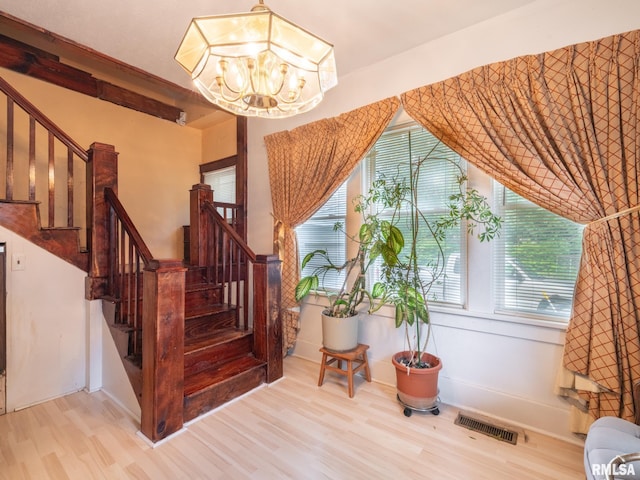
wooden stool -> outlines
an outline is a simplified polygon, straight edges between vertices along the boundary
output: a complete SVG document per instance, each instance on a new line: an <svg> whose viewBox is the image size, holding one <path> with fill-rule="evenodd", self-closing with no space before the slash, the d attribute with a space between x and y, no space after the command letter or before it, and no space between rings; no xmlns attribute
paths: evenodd
<svg viewBox="0 0 640 480"><path fill-rule="evenodd" d="M354 396L353 379L353 375L364 368L366 381L371 382L371 376L367 356L368 345L360 344L355 348L344 352L335 352L321 347L319 351L323 354L318 385L319 386L323 385L325 370L327 369L348 377L348 390L350 398ZM347 370L342 370L342 361L347 361ZM337 362L337 367L332 365L335 362ZM354 369L354 363L357 365Z"/></svg>

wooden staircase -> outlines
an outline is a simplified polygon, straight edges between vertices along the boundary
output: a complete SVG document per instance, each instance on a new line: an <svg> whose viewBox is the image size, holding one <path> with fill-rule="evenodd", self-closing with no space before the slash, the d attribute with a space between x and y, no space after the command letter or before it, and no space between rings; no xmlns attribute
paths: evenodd
<svg viewBox="0 0 640 480"><path fill-rule="evenodd" d="M141 406L141 432L154 443L181 429L183 424L266 382L273 382L282 376L282 329L280 323L280 265L276 256L254 254L233 227L235 222L220 215L217 209L226 212L230 205L214 205L211 189L205 185L194 185L190 192L191 216L189 260L155 260L117 197L117 154L113 146L95 143L86 152L0 77L0 90L7 95L7 198L0 198L0 223L88 272L84 297L89 300L102 299L103 312L130 382ZM62 145L67 151L67 177L60 183L66 190L66 218L58 222L61 208L53 203L60 194L52 181L45 197L48 221L44 228L40 222L41 202L35 188L36 145L35 124L49 131L49 171L56 171L54 145ZM14 137L30 139L20 150L28 152L28 168L17 169L30 172L28 198L13 199ZM86 193L74 196L73 171L78 160L86 165ZM25 111L29 118L29 134L14 135L14 104ZM86 225L74 226L74 199L80 196L86 204ZM80 245L80 231L86 231L86 248Z"/></svg>

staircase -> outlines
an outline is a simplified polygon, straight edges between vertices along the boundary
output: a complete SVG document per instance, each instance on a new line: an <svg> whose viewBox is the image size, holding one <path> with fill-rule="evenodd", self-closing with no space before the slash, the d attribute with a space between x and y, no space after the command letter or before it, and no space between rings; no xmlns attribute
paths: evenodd
<svg viewBox="0 0 640 480"><path fill-rule="evenodd" d="M186 266L185 284L184 357L184 404L183 421L187 422L266 382L267 362L256 358L253 352L254 337L252 330L235 327L239 308L227 305L222 301L223 287L207 280L206 268ZM103 311L118 351L123 359L125 370L140 402L142 397L142 356L141 329L117 319L131 317L128 308L138 308L142 303L142 280L137 287L140 294L137 299L131 301L126 293L120 300L110 297L103 299Z"/></svg>
<svg viewBox="0 0 640 480"><path fill-rule="evenodd" d="M227 212L228 205L215 206L211 189L206 185L194 185L190 191L191 215L189 260L160 260L154 258L117 196L117 155L114 147L96 143L86 152L0 77L0 90L7 95L7 172L7 198L0 200L0 223L88 272L85 298L102 300L104 315L132 386L141 406L141 432L154 443L181 429L183 424L266 382L272 382L282 376L282 338L280 320L280 272L278 259L271 255L255 255L233 227L234 221L221 216L217 211ZM43 228L40 221L41 199L37 198L34 179L27 198L18 200L12 196L14 135L13 115L14 105L29 115L30 134L15 136L29 138L29 144L21 149L28 152L29 167L15 170L31 172L36 165L35 124L49 131L49 171L56 170L53 144L60 144L67 149L68 175L60 184L67 188L67 218L59 225L60 207L53 202L59 196L52 181L44 203L48 212L48 224ZM78 161L86 165L87 191L74 195L73 173ZM73 226L74 197L86 202L86 225ZM81 232L86 231L86 247L81 246Z"/></svg>

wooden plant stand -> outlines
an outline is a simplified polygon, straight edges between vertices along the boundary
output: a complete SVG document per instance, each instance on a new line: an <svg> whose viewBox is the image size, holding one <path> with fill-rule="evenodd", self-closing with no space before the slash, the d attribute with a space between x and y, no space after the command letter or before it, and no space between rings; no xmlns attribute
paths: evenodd
<svg viewBox="0 0 640 480"><path fill-rule="evenodd" d="M318 386L322 386L324 379L325 371L330 370L345 376L348 378L348 391L350 399L354 396L353 375L364 369L366 381L371 382L371 376L368 362L367 353L369 346L364 344L359 344L356 348L343 352L337 352L325 349L324 347L319 349L323 353ZM347 364L347 370L341 367L344 360ZM332 365L337 362L337 366Z"/></svg>

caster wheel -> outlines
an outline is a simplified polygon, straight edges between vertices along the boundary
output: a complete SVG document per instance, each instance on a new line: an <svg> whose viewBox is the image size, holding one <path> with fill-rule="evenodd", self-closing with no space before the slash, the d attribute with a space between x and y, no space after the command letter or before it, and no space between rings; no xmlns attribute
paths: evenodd
<svg viewBox="0 0 640 480"><path fill-rule="evenodd" d="M404 414L406 417L410 417L412 414L412 410L410 408L406 407L404 409Z"/></svg>
<svg viewBox="0 0 640 480"><path fill-rule="evenodd" d="M439 415L440 411L439 412L439 407L438 409L437 407L430 411L434 415Z"/></svg>

